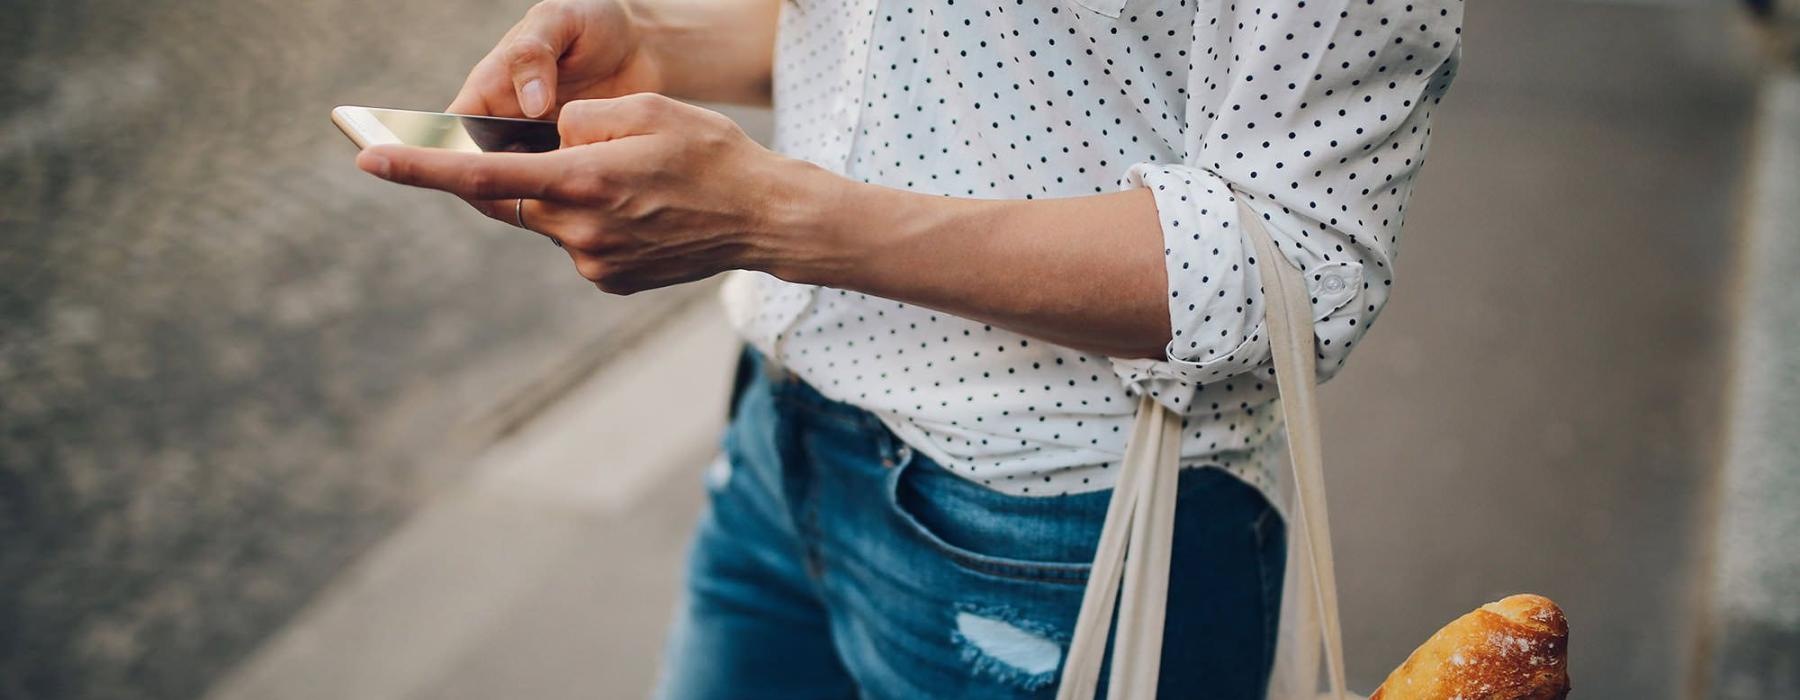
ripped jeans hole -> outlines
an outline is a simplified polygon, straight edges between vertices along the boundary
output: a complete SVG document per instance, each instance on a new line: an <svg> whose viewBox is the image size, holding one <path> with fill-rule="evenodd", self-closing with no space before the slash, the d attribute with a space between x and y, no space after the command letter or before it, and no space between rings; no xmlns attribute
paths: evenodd
<svg viewBox="0 0 1800 700"><path fill-rule="evenodd" d="M728 455L721 453L705 470L703 480L707 488L715 492L723 490L729 483L733 473L733 466Z"/></svg>
<svg viewBox="0 0 1800 700"><path fill-rule="evenodd" d="M1043 687L1055 681L1062 659L1066 637L1049 627L1022 619L1012 610L1006 608L978 609L961 609L955 615L956 629L952 635L963 660L972 664L974 672L991 675L1001 681L1029 690Z"/></svg>

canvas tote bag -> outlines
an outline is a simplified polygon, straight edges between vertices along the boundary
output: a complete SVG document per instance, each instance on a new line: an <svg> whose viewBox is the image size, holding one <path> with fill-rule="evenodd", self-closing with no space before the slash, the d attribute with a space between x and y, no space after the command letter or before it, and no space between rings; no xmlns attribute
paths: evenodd
<svg viewBox="0 0 1800 700"><path fill-rule="evenodd" d="M1288 553L1275 662L1268 697L1274 700L1313 700L1318 697L1319 650L1323 650L1330 699L1347 700L1334 568L1325 500L1315 389L1315 361L1311 303L1299 270L1289 264L1241 192L1236 194L1241 225L1254 242L1266 309L1266 324L1287 432L1292 472L1278 477L1275 498L1289 506ZM1091 700L1095 695L1115 606L1118 614L1108 689L1108 700L1151 700L1156 697L1169 576L1182 418L1147 396L1140 399L1135 422L1105 520L1057 695L1058 700Z"/></svg>

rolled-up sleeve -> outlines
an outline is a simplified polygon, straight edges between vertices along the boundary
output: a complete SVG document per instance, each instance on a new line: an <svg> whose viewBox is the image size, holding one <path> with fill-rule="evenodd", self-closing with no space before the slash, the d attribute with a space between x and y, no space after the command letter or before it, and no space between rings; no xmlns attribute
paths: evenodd
<svg viewBox="0 0 1800 700"><path fill-rule="evenodd" d="M1122 381L1180 411L1199 385L1256 370L1270 360L1259 275L1252 262L1254 247L1239 216L1238 197L1258 216L1288 261L1304 271L1312 298L1321 382L1335 374L1384 306L1393 280L1392 266L1408 198L1426 152L1433 110L1454 77L1460 51L1461 1L1404 2L1355 0L1270 8L1251 3L1217 3L1196 18L1187 84L1182 163L1136 163L1122 177L1122 186L1152 191L1164 235L1171 340L1162 360L1113 360L1113 369Z"/></svg>

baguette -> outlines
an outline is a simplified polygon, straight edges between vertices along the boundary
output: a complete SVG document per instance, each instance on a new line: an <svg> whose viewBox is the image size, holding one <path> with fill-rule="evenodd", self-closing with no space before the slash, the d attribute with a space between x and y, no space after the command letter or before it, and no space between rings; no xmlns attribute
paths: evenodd
<svg viewBox="0 0 1800 700"><path fill-rule="evenodd" d="M1491 603L1458 618L1435 633L1393 671L1368 700L1563 700L1571 689L1567 674L1567 622L1562 612L1550 599L1522 593Z"/></svg>

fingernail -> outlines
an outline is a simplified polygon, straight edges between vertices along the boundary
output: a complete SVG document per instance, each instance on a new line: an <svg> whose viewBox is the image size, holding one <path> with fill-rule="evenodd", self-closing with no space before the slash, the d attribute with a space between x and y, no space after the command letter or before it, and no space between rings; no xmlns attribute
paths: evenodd
<svg viewBox="0 0 1800 700"><path fill-rule="evenodd" d="M390 162L386 157L376 154L371 154L365 158L366 170L372 174L385 179L389 177L390 173Z"/></svg>
<svg viewBox="0 0 1800 700"><path fill-rule="evenodd" d="M544 86L541 80L533 79L524 84L520 92L522 109L526 115L535 117L547 111L547 98Z"/></svg>

